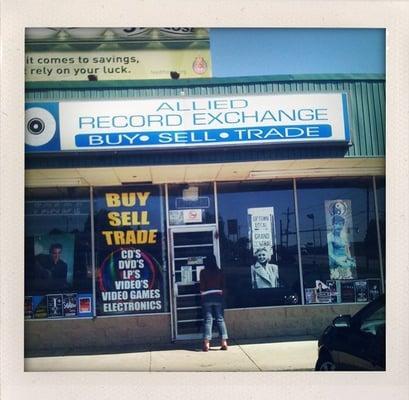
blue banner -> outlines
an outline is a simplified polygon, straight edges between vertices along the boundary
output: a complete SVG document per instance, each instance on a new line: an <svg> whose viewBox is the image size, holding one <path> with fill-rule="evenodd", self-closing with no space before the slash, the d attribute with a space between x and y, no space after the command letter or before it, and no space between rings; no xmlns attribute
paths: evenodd
<svg viewBox="0 0 409 400"><path fill-rule="evenodd" d="M116 147L120 146L133 147L142 146L185 145L211 144L222 142L228 144L236 143L263 142L273 142L283 140L295 140L299 141L303 139L311 141L315 139L330 138L332 134L332 130L330 125L296 125L292 126L277 126L255 127L235 129L215 129L183 131L149 132L132 132L120 133L116 132L108 133L97 133L77 134L75 137L75 145L80 148Z"/></svg>

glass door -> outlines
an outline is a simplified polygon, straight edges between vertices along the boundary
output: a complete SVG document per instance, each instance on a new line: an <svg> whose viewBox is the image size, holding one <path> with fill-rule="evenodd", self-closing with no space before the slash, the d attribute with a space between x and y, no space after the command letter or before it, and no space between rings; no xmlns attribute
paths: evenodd
<svg viewBox="0 0 409 400"><path fill-rule="evenodd" d="M203 263L208 255L214 254L219 263L218 240L216 226L200 226L176 227L170 229L172 267L173 301L172 313L173 325L173 335L176 340L185 339L198 339L202 337L202 315L199 282L200 272L203 268Z"/></svg>

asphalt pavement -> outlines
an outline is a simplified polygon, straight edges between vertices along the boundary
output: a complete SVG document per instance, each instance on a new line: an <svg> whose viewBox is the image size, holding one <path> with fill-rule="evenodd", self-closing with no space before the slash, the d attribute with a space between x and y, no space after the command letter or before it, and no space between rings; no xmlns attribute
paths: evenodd
<svg viewBox="0 0 409 400"><path fill-rule="evenodd" d="M230 340L228 351L221 351L217 340L212 341L210 350L206 352L201 351L201 342L176 342L172 344L160 346L156 345L142 347L135 347L111 348L108 355L105 350L92 349L88 351L72 349L63 355L29 357L25 358L25 372L56 371L122 371L130 372L134 371L155 372L188 372L192 371L203 372L211 371L220 372L230 372L239 371L243 372L276 371L313 371L317 356L317 340L313 337L287 337L283 338L267 338L251 340Z"/></svg>

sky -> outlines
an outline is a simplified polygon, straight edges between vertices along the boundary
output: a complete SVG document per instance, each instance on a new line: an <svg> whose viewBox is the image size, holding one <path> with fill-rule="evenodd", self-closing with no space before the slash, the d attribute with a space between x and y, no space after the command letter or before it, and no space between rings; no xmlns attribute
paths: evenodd
<svg viewBox="0 0 409 400"><path fill-rule="evenodd" d="M337 29L269 28L248 28L246 29L210 29L210 41L212 60L213 77L257 76L264 75L297 74L343 73L370 73L385 74L385 29Z"/></svg>

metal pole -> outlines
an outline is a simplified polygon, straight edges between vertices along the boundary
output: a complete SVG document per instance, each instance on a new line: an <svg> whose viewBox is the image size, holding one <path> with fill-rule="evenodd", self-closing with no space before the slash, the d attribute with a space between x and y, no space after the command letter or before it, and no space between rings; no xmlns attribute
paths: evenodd
<svg viewBox="0 0 409 400"><path fill-rule="evenodd" d="M366 191L366 225L368 230L369 228L370 217L369 212L369 190L367 186ZM370 270L369 269L369 259L370 258L366 257L366 271ZM376 194L374 190L374 197L376 197Z"/></svg>
<svg viewBox="0 0 409 400"><path fill-rule="evenodd" d="M92 273L92 288L93 310L93 318L96 318L96 268L95 263L96 265L95 254L95 234L94 213L93 192L93 188L94 187L90 186L90 219L91 225L90 223L91 235L91 251Z"/></svg>
<svg viewBox="0 0 409 400"><path fill-rule="evenodd" d="M170 245L172 232L169 226L169 210L168 189L168 185L166 182L165 187L165 194L166 226L167 239L168 269L168 280L169 286L170 308L171 332L172 342L176 339L175 325L174 320L174 313L176 309L174 290L173 270L172 261L173 260L172 255L173 250Z"/></svg>
<svg viewBox="0 0 409 400"><path fill-rule="evenodd" d="M160 209L160 223L162 235L161 245L162 253L162 263L164 274L163 279L165 279L166 273L168 268L165 255L165 249L167 244L166 241L166 227L165 220L166 216L164 216L163 191L163 185L159 186ZM168 287L164 282L163 287L163 292L164 290L163 296L165 305L168 304L170 299L168 293Z"/></svg>
<svg viewBox="0 0 409 400"><path fill-rule="evenodd" d="M282 221L280 217L280 219L280 245L283 246L283 236Z"/></svg>
<svg viewBox="0 0 409 400"><path fill-rule="evenodd" d="M297 243L298 256L299 266L300 286L302 305L306 304L305 303L304 292L303 276L302 265L301 252L300 235L299 222L298 205L297 192L296 181L293 177L293 190L294 194L295 210L296 225Z"/></svg>
<svg viewBox="0 0 409 400"><path fill-rule="evenodd" d="M375 202L376 224L377 229L378 245L378 249L380 265L381 285L383 294L385 291L385 287L383 269L382 249L381 240L381 236L379 220L379 212L378 205L376 189L377 191L375 175L374 177L373 175L373 182L374 198Z"/></svg>
<svg viewBox="0 0 409 400"><path fill-rule="evenodd" d="M314 214L312 220L313 232L313 236L314 252L315 250L316 245L315 234L315 217Z"/></svg>
<svg viewBox="0 0 409 400"><path fill-rule="evenodd" d="M217 186L216 181L213 182L214 186L214 196L215 216L215 225L217 234L217 238L216 243L217 243L215 251L216 251L216 254L215 254L217 262L220 268L221 268L220 254L220 235L219 230L218 211L218 207L217 190Z"/></svg>

